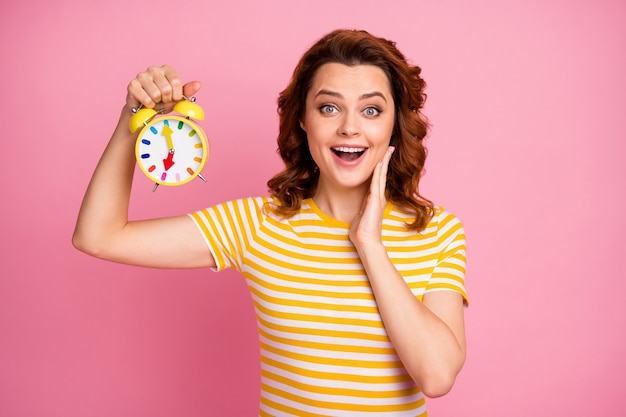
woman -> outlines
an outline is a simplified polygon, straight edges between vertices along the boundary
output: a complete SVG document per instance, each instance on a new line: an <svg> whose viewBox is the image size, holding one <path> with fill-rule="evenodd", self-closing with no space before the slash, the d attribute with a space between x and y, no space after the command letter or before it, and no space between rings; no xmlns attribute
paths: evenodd
<svg viewBox="0 0 626 417"><path fill-rule="evenodd" d="M73 240L75 246L88 254L117 262L164 268L209 267L218 270L229 267L241 270L251 292L257 314L261 351L262 389L259 415L345 415L426 416L425 396L442 396L450 390L465 360L464 303L465 242L462 226L456 217L419 196L418 185L426 154L423 144L428 125L421 111L425 96L419 67L410 66L394 44L363 31L337 30L323 37L304 54L295 70L291 82L279 97L280 130L277 144L286 168L268 182L270 196L237 200L179 217L129 222L127 215L134 163L134 137L127 128L132 108L140 105L170 109L175 102L200 90L199 82L182 83L173 67L151 67L131 81L121 119L96 169L81 208Z"/></svg>

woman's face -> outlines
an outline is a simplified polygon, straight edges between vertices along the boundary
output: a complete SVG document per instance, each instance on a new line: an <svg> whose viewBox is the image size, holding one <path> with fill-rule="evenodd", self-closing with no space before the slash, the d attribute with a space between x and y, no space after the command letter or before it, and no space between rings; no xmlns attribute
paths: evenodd
<svg viewBox="0 0 626 417"><path fill-rule="evenodd" d="M390 141L394 126L395 116L395 108L389 80L384 72L376 66L370 65L347 66L339 63L328 63L318 69L313 79L312 85L307 94L305 116L301 124L307 135L309 150L319 169L318 191L325 190L345 191L354 187L367 189L371 175L377 163L382 160Z"/></svg>

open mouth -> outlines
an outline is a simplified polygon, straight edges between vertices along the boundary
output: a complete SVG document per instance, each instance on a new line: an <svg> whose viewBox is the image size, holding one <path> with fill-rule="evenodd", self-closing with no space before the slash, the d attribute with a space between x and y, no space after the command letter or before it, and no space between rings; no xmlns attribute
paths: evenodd
<svg viewBox="0 0 626 417"><path fill-rule="evenodd" d="M331 148L334 153L341 159L347 161L353 161L361 157L365 152L367 148L355 147L334 147L336 148Z"/></svg>

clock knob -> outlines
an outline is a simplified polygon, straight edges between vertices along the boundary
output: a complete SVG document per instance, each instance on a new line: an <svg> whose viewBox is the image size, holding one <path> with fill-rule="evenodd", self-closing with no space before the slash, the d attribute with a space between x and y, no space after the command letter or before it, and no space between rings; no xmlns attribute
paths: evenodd
<svg viewBox="0 0 626 417"><path fill-rule="evenodd" d="M173 110L189 118L192 118L198 120L204 120L204 111L199 105L192 101L188 100L182 100L174 106Z"/></svg>
<svg viewBox="0 0 626 417"><path fill-rule="evenodd" d="M133 112L134 113L131 117L129 124L130 132L134 133L138 130L144 126L157 114L156 110L148 108L141 108Z"/></svg>

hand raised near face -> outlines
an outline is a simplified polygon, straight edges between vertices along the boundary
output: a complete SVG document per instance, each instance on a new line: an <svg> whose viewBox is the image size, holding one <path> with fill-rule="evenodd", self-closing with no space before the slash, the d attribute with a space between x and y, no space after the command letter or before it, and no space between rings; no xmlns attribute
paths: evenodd
<svg viewBox="0 0 626 417"><path fill-rule="evenodd" d="M370 189L363 202L360 212L356 215L351 224L349 234L350 239L357 248L370 244L380 243L381 239L383 215L387 203L385 195L386 185L386 177L390 158L391 158L395 148L390 146L384 156L382 161L377 164L373 173L370 185Z"/></svg>

